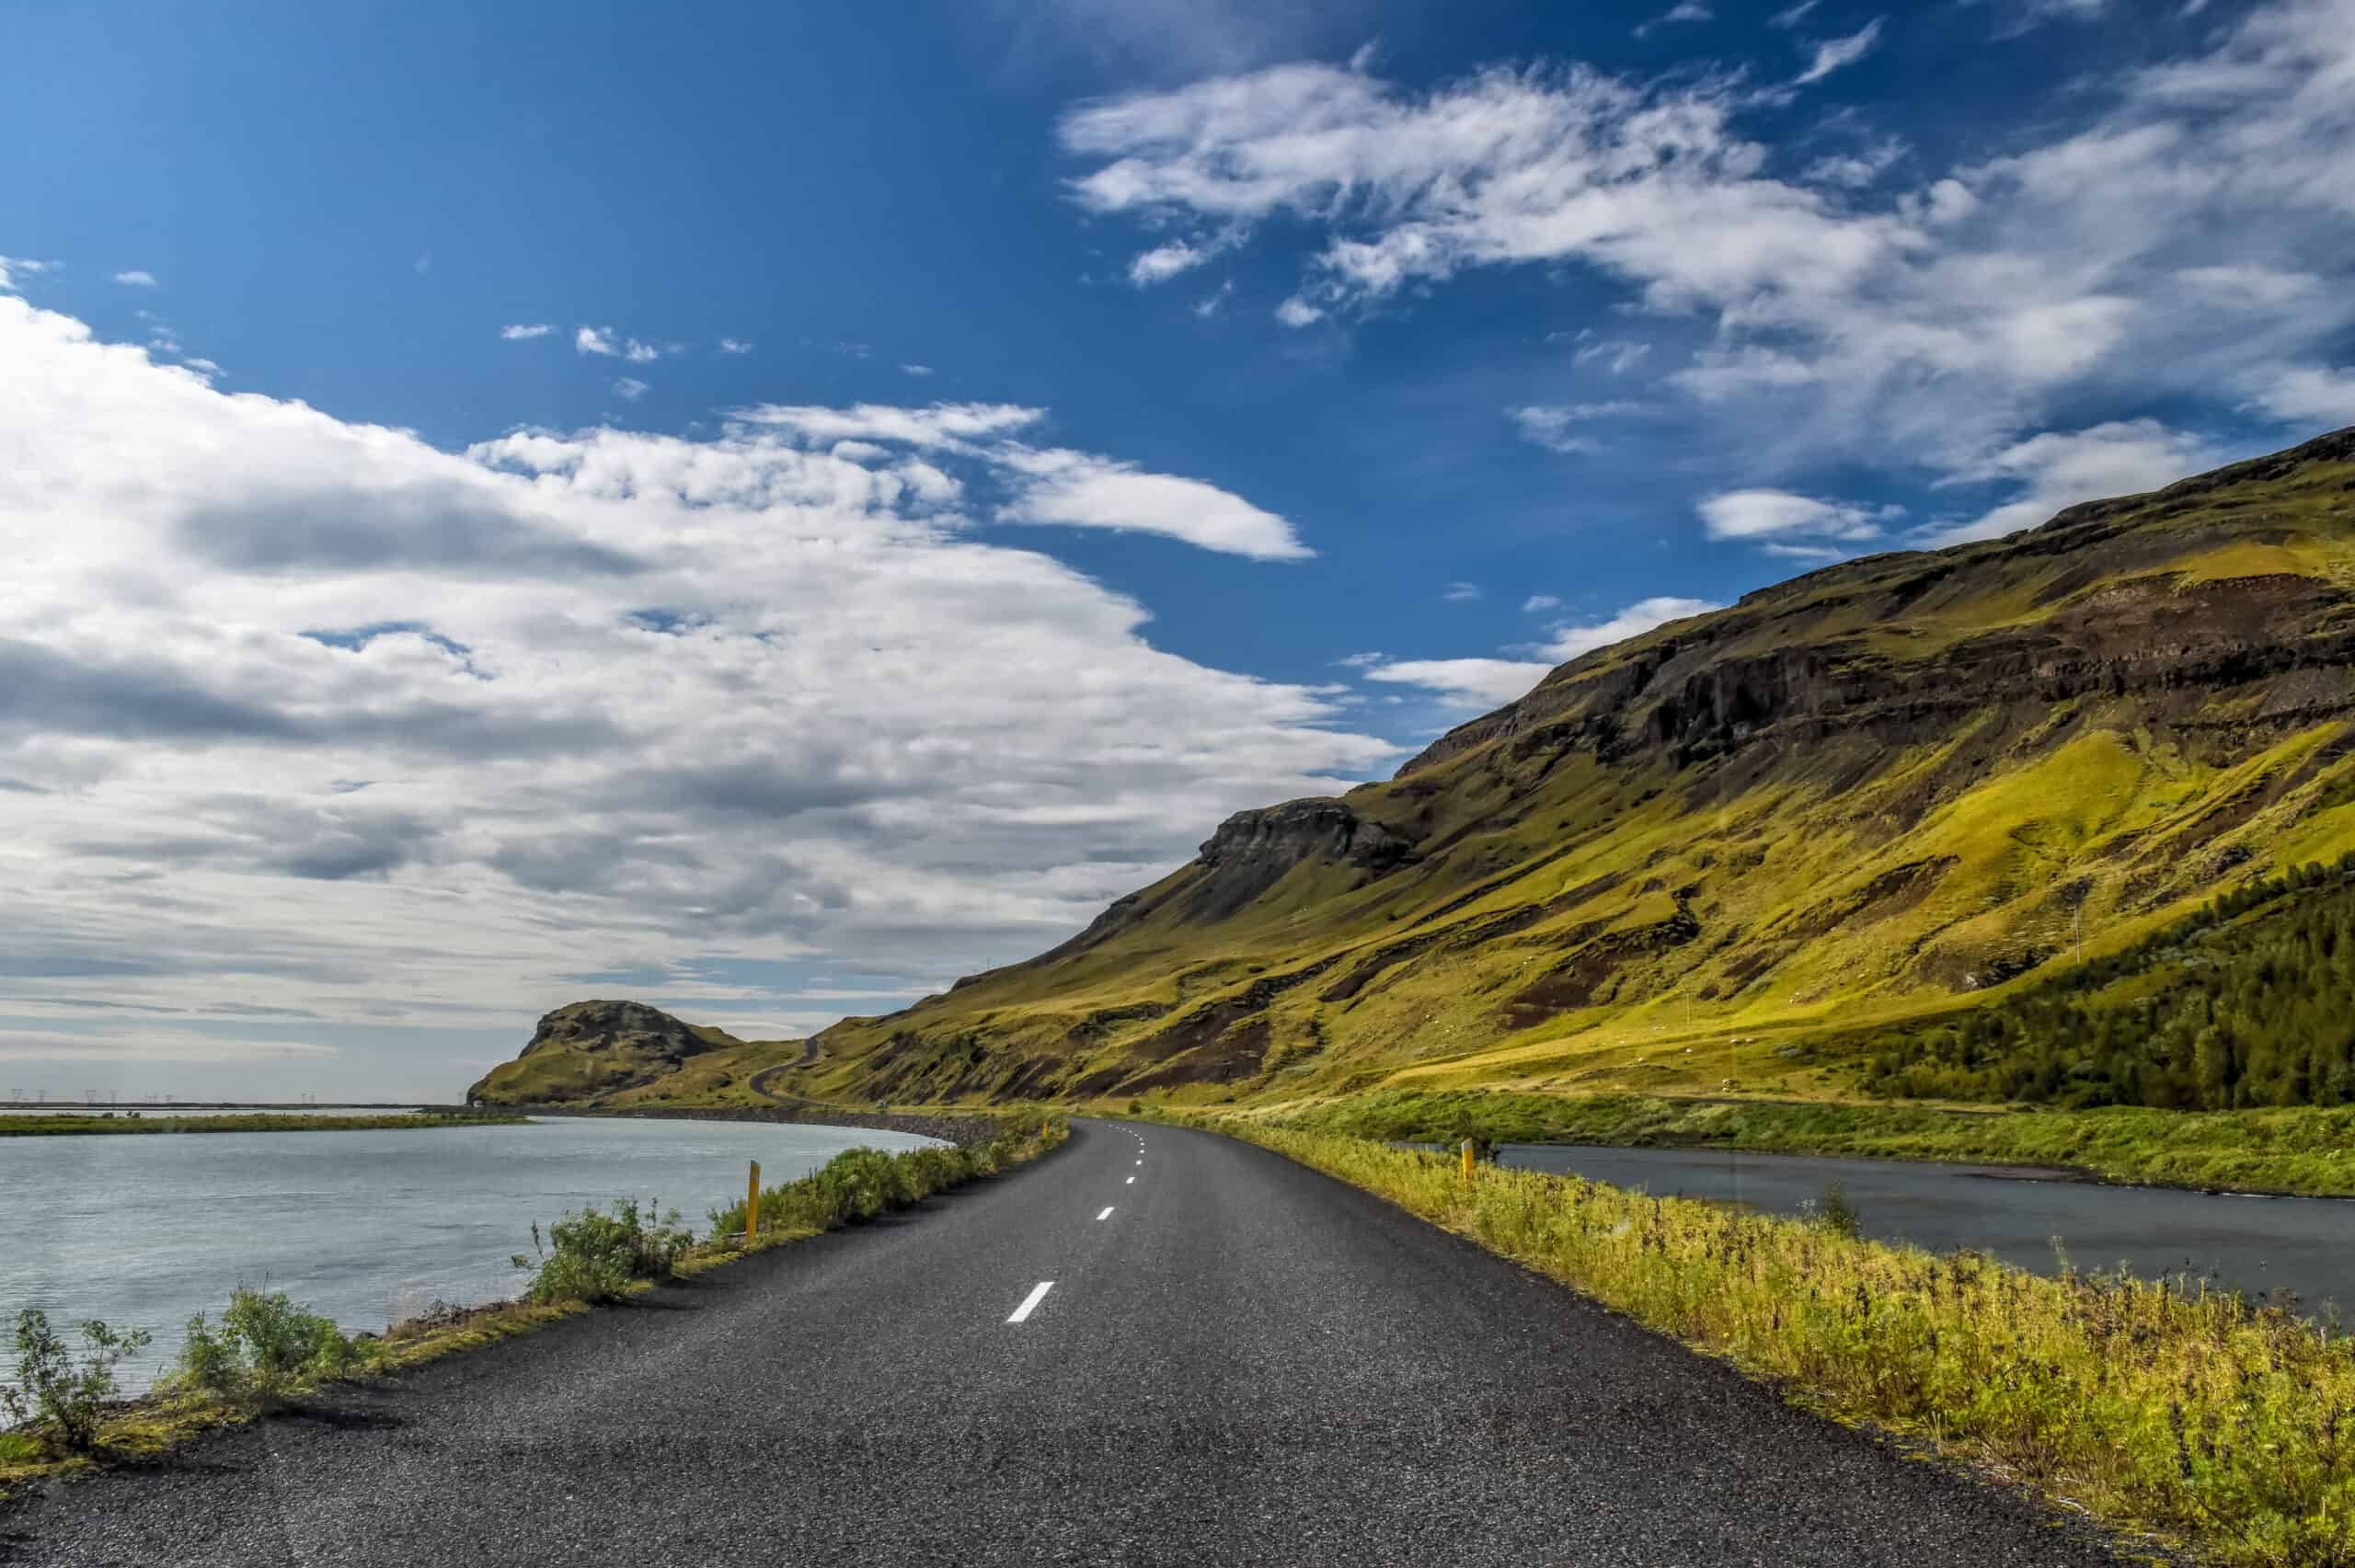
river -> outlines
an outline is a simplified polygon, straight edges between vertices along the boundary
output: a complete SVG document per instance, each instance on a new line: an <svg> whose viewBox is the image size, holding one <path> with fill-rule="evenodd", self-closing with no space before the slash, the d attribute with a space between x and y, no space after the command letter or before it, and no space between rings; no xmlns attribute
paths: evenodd
<svg viewBox="0 0 2355 1568"><path fill-rule="evenodd" d="M532 1251L531 1231L586 1205L632 1197L676 1207L698 1231L707 1230L706 1211L742 1195L748 1159L761 1162L765 1185L800 1176L855 1145L901 1151L935 1140L890 1131L752 1122L535 1117L527 1125L405 1130L63 1136L0 1139L0 1379L14 1372L5 1327L23 1306L41 1307L66 1332L89 1316L153 1332L155 1343L121 1374L127 1391L142 1389L177 1356L186 1321L197 1311L217 1312L239 1283L284 1290L352 1331L377 1331L439 1300L472 1305L513 1296L523 1280L509 1259Z"/></svg>
<svg viewBox="0 0 2355 1568"><path fill-rule="evenodd" d="M1597 1180L1620 1187L1738 1203L1771 1213L1796 1214L1837 1183L1859 1213L1864 1232L1878 1241L1911 1242L1938 1253L1971 1247L2037 1273L2057 1272L2056 1239L2078 1271L2123 1267L2146 1278L2185 1274L2254 1296L2287 1289L2308 1314L2324 1315L2334 1302L2355 1318L2355 1201L2207 1194L2164 1188L2108 1185L2022 1167L1745 1153L1726 1150L1515 1144L1499 1149L1500 1163Z"/></svg>

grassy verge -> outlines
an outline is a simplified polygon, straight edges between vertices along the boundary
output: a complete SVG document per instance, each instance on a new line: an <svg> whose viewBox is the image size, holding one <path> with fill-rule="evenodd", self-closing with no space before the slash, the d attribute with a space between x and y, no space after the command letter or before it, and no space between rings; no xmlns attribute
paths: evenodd
<svg viewBox="0 0 2355 1568"><path fill-rule="evenodd" d="M0 1115L0 1138L99 1134L230 1133L249 1132L434 1128L526 1124L528 1118L521 1115L458 1113L408 1113L376 1116L339 1116L265 1113L212 1116L154 1116L132 1113L119 1116L59 1113L18 1116Z"/></svg>
<svg viewBox="0 0 2355 1568"><path fill-rule="evenodd" d="M1575 1096L1529 1093L1388 1091L1274 1113L1285 1125L1381 1139L1449 1141L1474 1135L1498 1142L1586 1142L1634 1146L1704 1146L1779 1152L2070 1167L2115 1181L2314 1196L2355 1196L2355 1107L2199 1113L2122 1107L2079 1111L2029 1110L1951 1113L1914 1105L1679 1100L1635 1095Z"/></svg>
<svg viewBox="0 0 2355 1568"><path fill-rule="evenodd" d="M1365 1189L1766 1380L1826 1415L1869 1422L2084 1509L2113 1528L2155 1532L2224 1565L2355 1565L2355 1345L2281 1312L2225 1295L2103 1275L2038 1277L1968 1253L1945 1257L1858 1240L1826 1223L1754 1216L1702 1202L1642 1196L1581 1180L1482 1166L1467 1183L1451 1160L1336 1134L1225 1119L1193 1123L1246 1139Z"/></svg>
<svg viewBox="0 0 2355 1568"><path fill-rule="evenodd" d="M764 1189L760 1225L746 1238L741 1203L711 1212L712 1232L698 1242L667 1218L643 1214L628 1202L557 1221L535 1258L516 1258L534 1276L523 1299L475 1309L441 1309L375 1335L350 1336L283 1298L240 1289L217 1325L198 1319L178 1366L152 1394L132 1402L112 1402L110 1377L90 1378L93 1358L76 1361L63 1348L49 1414L0 1433L0 1498L29 1482L112 1463L153 1459L208 1431L243 1421L328 1384L396 1371L532 1330L651 1288L663 1278L691 1276L741 1258L868 1219L1037 1158L1068 1138L1068 1122L1062 1115L1029 1113L1002 1117L999 1135L981 1148L923 1149L888 1155L869 1149L849 1150L810 1176ZM94 1424L87 1435L66 1436L77 1416Z"/></svg>

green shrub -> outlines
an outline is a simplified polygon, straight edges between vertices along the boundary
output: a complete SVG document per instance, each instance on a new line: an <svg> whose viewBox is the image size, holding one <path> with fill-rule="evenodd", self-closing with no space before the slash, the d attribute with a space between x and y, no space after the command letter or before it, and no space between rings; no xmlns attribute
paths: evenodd
<svg viewBox="0 0 2355 1568"><path fill-rule="evenodd" d="M1861 1240L1864 1234L1860 1213L1840 1183L1834 1182L1825 1187L1821 1205L1820 1218L1826 1230L1849 1240Z"/></svg>
<svg viewBox="0 0 2355 1568"><path fill-rule="evenodd" d="M537 1261L517 1254L512 1263L534 1275L525 1295L535 1303L603 1301L625 1296L637 1280L667 1277L686 1253L693 1241L674 1209L658 1218L651 1207L642 1212L635 1199L623 1199L608 1212L592 1205L549 1226L550 1247L539 1249L536 1226L534 1230Z"/></svg>
<svg viewBox="0 0 2355 1568"><path fill-rule="evenodd" d="M242 1286L235 1291L216 1328L202 1312L190 1319L184 1345L170 1379L176 1388L226 1400L273 1400L309 1381L342 1375L363 1358L362 1350L330 1319L292 1300L285 1292L264 1293Z"/></svg>
<svg viewBox="0 0 2355 1568"><path fill-rule="evenodd" d="M80 1324L86 1347L78 1357L63 1338L52 1330L43 1310L28 1308L18 1311L15 1324L16 1387L0 1389L0 1407L5 1407L14 1424L31 1425L45 1440L70 1452L86 1452L95 1447L104 1404L116 1393L115 1366L152 1342L146 1330L120 1333L96 1318Z"/></svg>

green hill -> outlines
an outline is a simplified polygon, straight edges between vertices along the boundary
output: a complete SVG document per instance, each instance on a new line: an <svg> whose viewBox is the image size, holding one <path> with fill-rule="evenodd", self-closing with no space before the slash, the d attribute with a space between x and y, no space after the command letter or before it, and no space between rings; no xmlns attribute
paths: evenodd
<svg viewBox="0 0 2355 1568"><path fill-rule="evenodd" d="M796 1087L825 1097L895 1099L1132 1094L1280 1102L1364 1089L1465 1085L1840 1097L1864 1093L2150 1099L2187 1093L2174 1069L2127 1074L2120 1045L2094 1069L2037 1056L2035 996L2076 967L2131 952L2220 895L2355 848L2355 429L2142 496L2085 505L2005 540L1860 559L1814 572L1561 666L1522 699L1448 734L1386 783L1241 814L1218 828L1192 864L1116 904L1069 943L890 1015L836 1024ZM2330 1067L2255 1070L2245 1053L2220 1089L2192 1073L2191 1102L2345 1093Z"/></svg>

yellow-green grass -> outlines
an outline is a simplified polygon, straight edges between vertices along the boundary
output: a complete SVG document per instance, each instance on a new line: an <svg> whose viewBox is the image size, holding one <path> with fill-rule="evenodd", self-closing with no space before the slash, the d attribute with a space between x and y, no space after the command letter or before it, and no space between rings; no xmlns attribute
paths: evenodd
<svg viewBox="0 0 2355 1568"><path fill-rule="evenodd" d="M1702 1202L1647 1196L1589 1182L1481 1166L1467 1183L1450 1161L1350 1137L1224 1120L1206 1122L1363 1188L1777 1386L1797 1402L1836 1418L1867 1423L2080 1508L2117 1531L2156 1533L2218 1564L2317 1568L2355 1563L2355 1357L2349 1344L2280 1310L2190 1287L2100 1276L2036 1276L1967 1253L1947 1257L1854 1239L1822 1224L1752 1215Z"/></svg>
<svg viewBox="0 0 2355 1568"><path fill-rule="evenodd" d="M167 1386L121 1407L102 1423L95 1447L88 1453L58 1453L34 1433L0 1430L0 1501L27 1483L107 1465L154 1459L211 1431L251 1419L260 1412L249 1403L206 1396L184 1386ZM585 1302L515 1300L466 1310L445 1320L422 1319L394 1325L369 1347L358 1369L345 1377L295 1381L280 1390L281 1397L298 1397L337 1381L357 1381L406 1369L453 1353L477 1348L592 1310ZM764 1224L748 1240L742 1236L741 1198L735 1202L735 1237L729 1236L724 1210L714 1234L691 1249L672 1271L676 1277L688 1277L821 1233L824 1227ZM1059 1111L1006 1114L1001 1111L1005 1130L994 1145L994 1170L1027 1163L1062 1144L1068 1137L1068 1122ZM638 1280L625 1294L651 1290L658 1281ZM771 1213L789 1212L781 1203Z"/></svg>
<svg viewBox="0 0 2355 1568"><path fill-rule="evenodd" d="M2074 1111L2027 1108L1956 1110L1901 1104L1848 1104L1683 1099L1630 1094L1580 1096L1493 1091L1426 1091L1399 1089L1326 1101L1271 1105L1246 1113L1256 1123L1401 1141L1449 1141L1475 1135L1491 1141L1719 1148L1829 1156L2014 1164L2068 1169L2116 1182L2320 1196L2355 1196L2355 1106L2191 1113L2121 1106Z"/></svg>
<svg viewBox="0 0 2355 1568"><path fill-rule="evenodd" d="M62 1113L17 1116L0 1115L0 1138L99 1134L141 1134L412 1129L522 1125L529 1119L520 1115L462 1113L393 1114L379 1116L338 1116L298 1114L262 1114L209 1116L151 1115L112 1116Z"/></svg>

